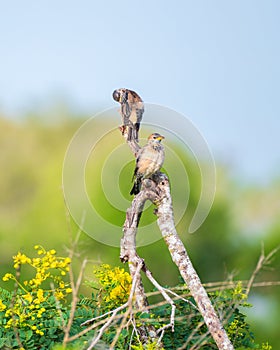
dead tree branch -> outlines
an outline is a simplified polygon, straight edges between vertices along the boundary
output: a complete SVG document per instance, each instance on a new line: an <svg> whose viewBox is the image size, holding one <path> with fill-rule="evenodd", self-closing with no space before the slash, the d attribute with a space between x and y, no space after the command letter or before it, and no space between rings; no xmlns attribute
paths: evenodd
<svg viewBox="0 0 280 350"><path fill-rule="evenodd" d="M123 230L124 235L121 241L121 260L124 262L129 262L129 267L133 278L137 267L139 263L143 264L143 260L137 255L136 248L136 237L138 222L138 218L142 211L146 200L149 200L155 204L157 208L155 212L158 218L157 222L174 262L178 267L179 271L196 302L198 308L209 330L219 349L228 350L232 350L233 347L201 282L193 266L185 248L176 231L173 215L173 210L169 184L169 180L165 174L159 173L151 179L144 180L142 184L142 190L134 199L131 206L127 211L126 219ZM140 310L147 306L146 298L141 280L141 276L139 274L138 286L136 296L137 304Z"/></svg>

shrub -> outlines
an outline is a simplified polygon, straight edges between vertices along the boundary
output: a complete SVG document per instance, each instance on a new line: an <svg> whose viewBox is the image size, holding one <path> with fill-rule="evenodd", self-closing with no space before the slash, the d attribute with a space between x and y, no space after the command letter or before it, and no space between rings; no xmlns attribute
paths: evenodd
<svg viewBox="0 0 280 350"><path fill-rule="evenodd" d="M14 265L14 273L7 272L3 277L4 282L13 281L15 285L13 292L0 288L0 348L25 350L40 349L81 349L86 348L93 337L100 332L100 340L109 345L115 339L115 349L153 350L158 349L178 349L184 345L186 349L194 348L209 349L216 349L216 346L209 334L201 316L195 306L194 302L185 285L181 284L171 290L176 305L175 326L174 332L169 328L164 328L170 321L171 306L165 302L159 301L152 304L149 313L141 313L131 309L128 317L127 308L120 308L127 302L131 288L131 277L123 268L111 266L104 264L94 269L93 274L94 278L86 283L90 290L89 296L80 295L77 299L77 291L73 292L70 281L73 276L71 270L71 257L58 257L56 251L52 249L48 251L37 244L35 257L29 257L20 252L13 257ZM253 334L246 320L246 316L240 312L240 307L251 307L247 302L247 295L243 293L242 283L238 282L233 289L219 290L209 293L211 299L225 325L226 329L235 349L256 349L271 350L271 346L267 343L260 345L255 343ZM162 345L158 345L152 339L145 345L141 344L137 331L139 324L151 325L162 334ZM101 332L101 328L113 314L115 308L119 308L110 325ZM24 280L24 269L31 269L31 278Z"/></svg>

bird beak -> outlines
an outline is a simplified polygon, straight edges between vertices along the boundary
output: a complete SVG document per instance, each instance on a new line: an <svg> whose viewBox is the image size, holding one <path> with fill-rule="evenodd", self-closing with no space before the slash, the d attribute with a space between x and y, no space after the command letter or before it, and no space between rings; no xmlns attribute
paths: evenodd
<svg viewBox="0 0 280 350"><path fill-rule="evenodd" d="M159 135L156 139L160 141L163 139L165 139L165 137L160 135L160 137Z"/></svg>

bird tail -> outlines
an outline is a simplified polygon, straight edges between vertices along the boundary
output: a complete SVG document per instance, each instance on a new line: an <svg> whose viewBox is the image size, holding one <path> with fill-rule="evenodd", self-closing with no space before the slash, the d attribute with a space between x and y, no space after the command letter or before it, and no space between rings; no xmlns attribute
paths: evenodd
<svg viewBox="0 0 280 350"><path fill-rule="evenodd" d="M130 141L135 140L133 141L139 142L138 136L140 125L140 123L137 123L133 126L130 125L126 128L128 128L127 133L127 140Z"/></svg>
<svg viewBox="0 0 280 350"><path fill-rule="evenodd" d="M137 143L138 141L139 143L138 135L140 127L140 123L136 123L133 132L134 130L134 137Z"/></svg>
<svg viewBox="0 0 280 350"><path fill-rule="evenodd" d="M130 192L130 195L136 195L140 192L141 188L141 179L137 177L134 182L134 184Z"/></svg>

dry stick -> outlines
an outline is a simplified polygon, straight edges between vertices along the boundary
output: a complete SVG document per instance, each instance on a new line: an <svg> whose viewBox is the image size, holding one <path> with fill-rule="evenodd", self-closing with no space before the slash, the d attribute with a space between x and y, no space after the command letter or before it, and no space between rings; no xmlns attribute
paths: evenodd
<svg viewBox="0 0 280 350"><path fill-rule="evenodd" d="M134 199L131 206L126 213L126 219L123 228L123 236L121 240L120 260L123 262L128 262L131 277L136 280L135 293L135 306L138 311L148 312L148 303L142 281L140 271L137 273L139 265L143 268L144 264L143 259L139 257L136 251L136 236L139 219L146 201L150 195L149 191L141 191ZM153 342L158 339L154 325L145 325L143 324L138 327L138 331L141 342L144 344L148 343L150 338Z"/></svg>
<svg viewBox="0 0 280 350"><path fill-rule="evenodd" d="M215 282L207 283L203 283L203 285L208 292L211 292L219 290L225 290L232 289L236 288L238 284L246 285L248 284L248 280L237 280L235 281ZM266 281L262 282L254 282L252 285L253 288L262 287L278 286L280 285L280 281ZM176 291L188 291L188 290L187 286L178 286L170 288L167 290L171 292ZM155 291L146 293L146 297L157 295L161 294L160 293L159 291ZM185 293L184 296L190 296L190 293Z"/></svg>
<svg viewBox="0 0 280 350"><path fill-rule="evenodd" d="M78 231L74 240L71 245L71 249L69 251L69 257L71 260L69 275L70 277L70 283L72 291L72 300L70 314L68 321L65 327L64 328L64 332L63 345L65 346L69 341L69 337L70 331L74 318L74 316L77 304L79 300L78 296L78 292L81 284L84 271L85 268L87 263L87 259L84 259L82 264L78 278L76 284L75 283L73 270L72 266L72 262L79 239L82 232L82 228L84 225L85 216L85 212L83 212L83 214L80 227ZM70 228L70 218L68 215L68 224ZM69 212L68 210L68 214L69 216Z"/></svg>
<svg viewBox="0 0 280 350"><path fill-rule="evenodd" d="M141 278L140 272L136 274L139 265L143 266L143 260L137 255L136 250L136 236L138 221L138 215L142 212L145 202L148 198L145 193L146 192L141 192L133 201L131 207L127 211L126 215L126 219L123 228L123 237L121 240L121 245L120 258L122 262L128 262L129 266L130 274L132 279L136 278L135 295L135 302L137 309L141 311L145 311L148 304L145 294L144 289Z"/></svg>
<svg viewBox="0 0 280 350"><path fill-rule="evenodd" d="M76 334L72 336L67 340L70 342L76 340L90 331L106 323L109 318L107 318L105 319L100 321L96 323L93 323L92 325ZM115 315L113 320L111 321L116 321L122 318L124 316L122 315L117 315L118 312L126 308L129 305L126 303L111 311L110 314L114 314ZM81 324L81 326L87 324L85 323L93 322L94 319L91 319Z"/></svg>
<svg viewBox="0 0 280 350"><path fill-rule="evenodd" d="M265 256L263 243L261 249L261 254L258 261L254 271L249 280L247 286L246 290L246 294L248 295L254 283L254 281L256 277L259 272L264 266L264 265L269 264L271 259L277 252L280 248L280 246L279 246L274 249L266 256Z"/></svg>
<svg viewBox="0 0 280 350"><path fill-rule="evenodd" d="M194 337L194 336L199 329L204 325L204 322L199 322L195 328L193 330L188 338L184 344L180 346L181 347L177 349L180 350L182 350L186 348L189 344L190 342Z"/></svg>
<svg viewBox="0 0 280 350"><path fill-rule="evenodd" d="M211 334L217 345L218 349L228 350L232 350L233 347L222 325L201 282L199 277L194 268L183 244L177 233L174 222L172 202L168 178L165 174L160 174L157 186L159 190L159 199L154 202L157 206L158 225L170 252L172 259L177 266L186 284L195 300L199 310L202 315L207 326Z"/></svg>
<svg viewBox="0 0 280 350"><path fill-rule="evenodd" d="M117 309L115 309L112 314L111 316L107 321L99 330L97 335L92 341L87 349L87 350L91 350L97 344L101 338L104 332L111 324L114 320L116 315L117 315Z"/></svg>
<svg viewBox="0 0 280 350"><path fill-rule="evenodd" d="M84 259L82 264L78 278L76 283L75 285L74 280L72 277L71 280L72 296L72 300L70 314L69 319L65 328L64 333L63 345L66 345L69 341L69 337L70 331L74 318L76 307L79 300L78 293L81 284L84 271L87 263L87 259ZM73 277L73 272L71 267L71 274Z"/></svg>
<svg viewBox="0 0 280 350"><path fill-rule="evenodd" d="M174 332L175 314L176 306L174 302L169 296L166 292L164 288L156 281L152 275L152 274L145 266L144 269L146 275L151 282L160 292L164 298L171 306L171 312L170 319L170 323L162 327L158 330L157 329L157 334L161 333L161 335L158 341L158 345L160 343L162 338L164 334L165 329L172 327L171 328L172 332Z"/></svg>

